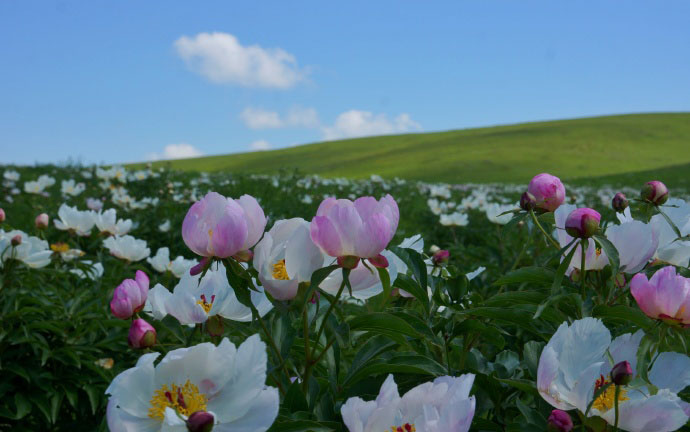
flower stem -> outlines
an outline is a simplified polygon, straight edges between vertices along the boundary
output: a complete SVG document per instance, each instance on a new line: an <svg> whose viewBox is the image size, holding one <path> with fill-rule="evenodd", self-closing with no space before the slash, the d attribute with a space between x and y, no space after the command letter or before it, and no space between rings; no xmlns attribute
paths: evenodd
<svg viewBox="0 0 690 432"><path fill-rule="evenodd" d="M615 392L614 399L615 413L614 432L618 432L619 411L619 403L620 387L619 385L615 385Z"/></svg>
<svg viewBox="0 0 690 432"><path fill-rule="evenodd" d="M530 210L530 214L535 224L540 230L548 241L557 249L560 250L560 245L549 235L547 233L538 220L533 210Z"/></svg>
<svg viewBox="0 0 690 432"><path fill-rule="evenodd" d="M581 276L581 294L584 302L586 295L586 288L585 284L586 272L586 251L585 246L586 238L581 241L581 266L580 270Z"/></svg>

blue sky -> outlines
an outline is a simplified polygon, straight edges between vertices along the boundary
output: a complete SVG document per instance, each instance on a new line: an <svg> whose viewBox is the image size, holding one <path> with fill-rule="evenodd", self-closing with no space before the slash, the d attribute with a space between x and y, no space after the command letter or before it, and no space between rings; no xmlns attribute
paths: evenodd
<svg viewBox="0 0 690 432"><path fill-rule="evenodd" d="M61 1L21 1L0 1L0 143L3 163L59 162L70 158L86 162L121 162L199 154L217 154L274 148L343 137L413 131L430 131L519 122L629 112L690 111L690 1L491 1L280 1L270 2L248 1Z"/></svg>

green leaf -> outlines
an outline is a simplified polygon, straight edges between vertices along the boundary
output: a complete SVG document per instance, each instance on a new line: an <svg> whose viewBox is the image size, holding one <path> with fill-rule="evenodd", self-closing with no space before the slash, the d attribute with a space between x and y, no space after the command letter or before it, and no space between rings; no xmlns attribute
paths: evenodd
<svg viewBox="0 0 690 432"><path fill-rule="evenodd" d="M534 395L539 396L536 386L536 384L532 381L524 379L503 379L496 377L495 379L500 382L506 384L519 390L523 392L529 393Z"/></svg>
<svg viewBox="0 0 690 432"><path fill-rule="evenodd" d="M282 407L285 408L290 412L304 411L308 411L309 409L306 398L306 396L302 393L301 384L298 380L295 380L289 387L285 396L283 400Z"/></svg>
<svg viewBox="0 0 690 432"><path fill-rule="evenodd" d="M617 275L619 270L620 264L619 256L618 252L616 248L605 236L601 235L594 235L594 240L604 251L608 258L610 266L611 264L612 275Z"/></svg>
<svg viewBox="0 0 690 432"><path fill-rule="evenodd" d="M428 285L427 278L427 269L423 259L419 253L412 249L406 248L401 248L396 246L392 246L388 248L399 257L408 267L412 272L415 278L419 284L426 289Z"/></svg>
<svg viewBox="0 0 690 432"><path fill-rule="evenodd" d="M564 260L560 263L554 276L553 282L551 290L552 295L557 293L561 288L563 278L577 249L578 245L576 244L570 251L566 256Z"/></svg>
<svg viewBox="0 0 690 432"><path fill-rule="evenodd" d="M414 296L418 300L419 300L424 307L424 310L428 312L430 303L429 300L428 293L426 288L422 288L414 279L409 276L405 274L398 274L397 278L394 284L394 286L407 292Z"/></svg>
<svg viewBox="0 0 690 432"><path fill-rule="evenodd" d="M404 320L394 315L381 312L376 313L367 314L357 316L348 322L351 331L367 331L365 330L377 331L381 333L394 332L417 338L421 335L409 324Z"/></svg>
<svg viewBox="0 0 690 432"><path fill-rule="evenodd" d="M391 295L391 291L390 274L386 268L381 268L377 267L376 269L378 272L379 278L381 282L383 289L383 295L385 299L389 299Z"/></svg>
<svg viewBox="0 0 690 432"><path fill-rule="evenodd" d="M531 266L533 267L524 267L510 272L503 276L493 283L494 286L500 286L510 284L523 283L527 283L547 286L551 284L554 279L554 271L550 269L541 267Z"/></svg>
<svg viewBox="0 0 690 432"><path fill-rule="evenodd" d="M598 305L593 308L592 313L592 317L601 318L605 320L610 320L618 324L631 324L631 323L640 328L646 330L650 328L654 325L654 321L649 318L641 311L639 309L624 305L607 306L605 305Z"/></svg>
<svg viewBox="0 0 690 432"><path fill-rule="evenodd" d="M353 384L374 375L393 373L403 373L423 375L438 376L442 375L448 371L440 364L426 356L410 353L401 353L386 359L378 358L369 361L359 369L350 374L348 379L343 384L344 386Z"/></svg>
<svg viewBox="0 0 690 432"><path fill-rule="evenodd" d="M530 341L525 344L523 350L523 359L532 377L536 379L537 375L538 363L540 354L545 344L542 342L534 341Z"/></svg>
<svg viewBox="0 0 690 432"><path fill-rule="evenodd" d="M328 422L323 422L323 423L307 420L292 420L290 421L277 421L269 428L267 432L330 432L336 430L339 425Z"/></svg>

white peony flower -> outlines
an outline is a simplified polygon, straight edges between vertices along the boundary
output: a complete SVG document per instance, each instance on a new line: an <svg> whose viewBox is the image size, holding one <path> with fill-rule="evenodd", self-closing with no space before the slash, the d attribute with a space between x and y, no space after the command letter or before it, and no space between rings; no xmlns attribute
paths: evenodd
<svg viewBox="0 0 690 432"><path fill-rule="evenodd" d="M662 215L659 214L652 217L650 223L658 235L659 242L658 249L654 257L662 261L681 267L688 267L690 260L690 241L676 241L677 236L673 229ZM682 236L686 236L690 234L690 204L680 199L669 199L662 209L680 231Z"/></svg>
<svg viewBox="0 0 690 432"><path fill-rule="evenodd" d="M158 226L158 230L161 232L167 232L170 230L171 224L169 220L167 220Z"/></svg>
<svg viewBox="0 0 690 432"><path fill-rule="evenodd" d="M277 221L271 229L255 247L253 265L259 273L258 277L265 289L276 299L285 300L294 298L297 292L299 283L309 281L313 272L324 266L324 256L320 249L312 242L310 234L309 223L300 217L286 220Z"/></svg>
<svg viewBox="0 0 690 432"><path fill-rule="evenodd" d="M54 224L57 229L65 231L73 231L80 236L89 236L96 221L96 214L92 211L80 211L75 208L77 207L70 207L63 203L58 210L58 215L59 219L54 219Z"/></svg>
<svg viewBox="0 0 690 432"><path fill-rule="evenodd" d="M99 212L96 216L95 223L101 233L107 233L120 236L126 235L132 228L132 219L122 220L124 219L117 220L116 211L115 209L109 209L104 212Z"/></svg>
<svg viewBox="0 0 690 432"><path fill-rule="evenodd" d="M170 271L175 277L180 278L192 268L197 262L193 260L188 260L181 256L179 256L174 260L170 261L169 250L166 246L162 248L159 248L155 256L147 258L147 260L156 271L163 273Z"/></svg>
<svg viewBox="0 0 690 432"><path fill-rule="evenodd" d="M641 330L634 334L623 334L612 341L610 332L600 320L590 317L574 321L570 326L566 321L560 326L542 352L538 367L537 388L542 397L553 406L562 410L578 409L581 413L585 412L596 390L611 380L609 373L614 365L627 360L632 367L634 376L638 376L636 356L641 339L644 335ZM690 358L682 354L670 352L659 353L648 375L651 383L660 390L653 396L642 379L635 379L628 385L622 386L619 398L619 429L634 432L660 432L675 431L686 423L689 418L685 411L688 406L675 394L690 384ZM615 391L610 387L594 401L588 416L600 416L611 425L615 423Z"/></svg>
<svg viewBox="0 0 690 432"><path fill-rule="evenodd" d="M252 320L252 313L250 309L240 303L228 282L225 267L219 263L215 269L210 268L199 283L200 275L191 276L188 271L183 275L172 293L158 283L149 292L147 302L144 310L151 313L158 320L162 319L168 314L173 316L183 324L203 323L210 317L216 315L235 321L247 322ZM260 315L263 316L271 310L273 306L263 292L262 287L257 287L258 291L251 291L252 301Z"/></svg>
<svg viewBox="0 0 690 432"><path fill-rule="evenodd" d="M94 211L100 211L103 207L103 203L101 200L94 198L89 197L86 201L87 208Z"/></svg>
<svg viewBox="0 0 690 432"><path fill-rule="evenodd" d="M381 387L378 397L372 401L365 401L358 397L349 398L341 408L341 412L345 425L350 432L434 432L438 431L451 432L467 432L472 422L476 404L475 397L469 395L474 379L474 374L466 374L459 377L442 376L437 378L432 382L428 382L415 387L400 398L393 375L389 375Z"/></svg>
<svg viewBox="0 0 690 432"><path fill-rule="evenodd" d="M107 423L111 432L149 431L186 432L185 419L194 412L205 411L213 415L215 425L213 430L230 431L265 432L277 417L279 406L279 395L276 388L266 386L267 355L265 345L256 334L247 339L237 348L225 337L217 347L211 343L202 343L192 347L178 349L168 352L158 364L154 365L159 353L142 354L136 365L116 376L106 391L110 396L107 408Z"/></svg>
<svg viewBox="0 0 690 432"><path fill-rule="evenodd" d="M112 255L125 260L134 262L142 260L150 255L150 251L145 240L136 239L128 234L124 236L114 236L106 238L103 242L104 245Z"/></svg>
<svg viewBox="0 0 690 432"><path fill-rule="evenodd" d="M517 204L513 205L502 205L497 203L493 203L485 206L485 212L489 221L496 224L505 225L513 218L513 213L501 214L507 211L513 210L519 207Z"/></svg>
<svg viewBox="0 0 690 432"><path fill-rule="evenodd" d="M50 262L53 251L49 250L48 243L44 240L29 235L19 230L14 230L6 232L0 228L0 269L3 265L3 263L9 259L15 259L20 261L30 268L41 268L47 266ZM11 239L18 235L22 238L22 243L16 246L12 246Z"/></svg>
<svg viewBox="0 0 690 432"><path fill-rule="evenodd" d="M443 213L440 217L440 223L445 226L467 226L469 222L468 223L468 218L467 214L460 212L455 212L448 215Z"/></svg>
<svg viewBox="0 0 690 432"><path fill-rule="evenodd" d="M85 187L84 183L77 183L72 179L68 180L63 180L61 183L61 193L64 195L76 196L80 194L84 191L86 187Z"/></svg>
<svg viewBox="0 0 690 432"><path fill-rule="evenodd" d="M55 179L47 175L42 175L35 181L24 182L24 190L28 193L39 194L43 193L46 188L51 186L55 183Z"/></svg>
<svg viewBox="0 0 690 432"><path fill-rule="evenodd" d="M8 170L3 173L3 177L4 179L9 181L14 182L18 181L20 178L20 174L16 171L12 170Z"/></svg>

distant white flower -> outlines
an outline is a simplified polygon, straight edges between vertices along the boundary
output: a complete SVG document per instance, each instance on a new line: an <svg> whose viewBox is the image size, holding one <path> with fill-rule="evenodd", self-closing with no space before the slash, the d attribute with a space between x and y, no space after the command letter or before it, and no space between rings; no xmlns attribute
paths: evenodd
<svg viewBox="0 0 690 432"><path fill-rule="evenodd" d="M161 232L167 232L170 230L171 224L169 220L165 220L163 223L158 226L158 230Z"/></svg>
<svg viewBox="0 0 690 432"><path fill-rule="evenodd" d="M38 194L42 194L46 188L51 186L55 183L55 179L47 175L42 175L35 181L29 181L24 183L24 188L25 192L29 193Z"/></svg>
<svg viewBox="0 0 690 432"><path fill-rule="evenodd" d="M170 261L169 250L167 247L159 248L155 256L147 258L147 260L155 270L161 273L164 273L169 270L175 277L180 278L192 268L197 262L193 260L187 260L183 257L179 256L174 260Z"/></svg>
<svg viewBox="0 0 690 432"><path fill-rule="evenodd" d="M132 225L132 220L129 219L125 220L121 219L117 220L116 209L109 209L104 212L99 212L96 216L95 224L102 233L107 233L120 236L126 235L131 229Z"/></svg>
<svg viewBox="0 0 690 432"><path fill-rule="evenodd" d="M307 204L311 204L313 201L312 197L309 195L304 195L301 200L301 202Z"/></svg>
<svg viewBox="0 0 690 432"><path fill-rule="evenodd" d="M20 174L16 171L12 170L8 170L3 173L3 178L6 180L14 182L18 181L20 178Z"/></svg>
<svg viewBox="0 0 690 432"><path fill-rule="evenodd" d="M455 432L468 432L475 412L476 401L474 396L469 396L474 380L474 374L466 374L459 377L443 376L437 378L433 381L416 386L400 397L393 375L389 375L381 387L378 397L372 401L365 401L358 397L349 398L341 407L341 412L345 425L350 432L430 432L434 431Z"/></svg>
<svg viewBox="0 0 690 432"><path fill-rule="evenodd" d="M151 313L158 320L162 319L168 314L174 316L182 324L204 323L210 317L216 315L235 321L247 322L252 320L252 313L250 309L240 303L227 279L225 267L219 263L216 268L210 268L199 283L200 275L192 276L186 271L172 292L159 284L149 291L147 302L144 310ZM261 317L274 307L263 292L262 287L257 287L258 291L251 291L251 298Z"/></svg>
<svg viewBox="0 0 690 432"><path fill-rule="evenodd" d="M107 238L102 242L112 255L118 258L133 262L142 260L150 255L150 251L145 240L136 239L129 235L123 236L112 236Z"/></svg>
<svg viewBox="0 0 690 432"><path fill-rule="evenodd" d="M493 223L503 225L507 224L513 217L513 213L501 214L507 211L513 210L519 207L518 205L502 205L497 203L494 203L486 205L485 210L488 219Z"/></svg>
<svg viewBox="0 0 690 432"><path fill-rule="evenodd" d="M87 208L94 211L98 211L102 210L103 206L103 202L101 200L94 198L89 197L86 201Z"/></svg>
<svg viewBox="0 0 690 432"><path fill-rule="evenodd" d="M107 423L111 432L145 431L150 432L184 432L188 429L184 422L193 412L206 411L214 416L214 430L223 431L264 432L271 426L277 416L279 408L279 394L276 388L266 386L267 362L266 347L257 334L246 339L237 349L226 337L217 346L209 342L186 348L181 348L168 352L160 362L154 366L158 353L143 354L135 366L117 375L105 392L110 396L107 407Z"/></svg>
<svg viewBox="0 0 690 432"><path fill-rule="evenodd" d="M61 193L64 195L76 196L80 194L85 190L86 186L82 183L77 183L72 179L68 180L63 180L61 183Z"/></svg>
<svg viewBox="0 0 690 432"><path fill-rule="evenodd" d="M54 224L57 229L65 231L73 231L80 236L86 236L90 235L91 231L95 224L96 220L96 214L92 211L81 211L74 207L70 207L63 203L58 210L58 215L59 219L54 219Z"/></svg>
<svg viewBox="0 0 690 432"><path fill-rule="evenodd" d="M451 197L451 193L450 189L448 185L430 185L429 189L429 193L431 197L438 197L446 199L450 199Z"/></svg>
<svg viewBox="0 0 690 432"><path fill-rule="evenodd" d="M455 212L449 215L443 214L440 217L440 223L445 226L467 226L469 222L468 223L468 218L467 214L459 212Z"/></svg>

